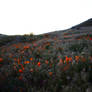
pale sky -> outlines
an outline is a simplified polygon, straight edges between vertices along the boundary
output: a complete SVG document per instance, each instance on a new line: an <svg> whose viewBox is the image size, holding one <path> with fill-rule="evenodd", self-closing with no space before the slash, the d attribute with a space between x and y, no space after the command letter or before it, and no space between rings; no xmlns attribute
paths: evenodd
<svg viewBox="0 0 92 92"><path fill-rule="evenodd" d="M20 34L28 34L33 32L35 34L40 34L54 31L67 29L86 20L90 18L92 18L92 0L0 0L0 33L5 34L11 35Z"/></svg>

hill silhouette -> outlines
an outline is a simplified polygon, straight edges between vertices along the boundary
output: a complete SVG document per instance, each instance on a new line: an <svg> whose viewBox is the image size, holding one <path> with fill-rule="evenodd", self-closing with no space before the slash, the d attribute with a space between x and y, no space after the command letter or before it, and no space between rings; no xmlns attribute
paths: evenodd
<svg viewBox="0 0 92 92"><path fill-rule="evenodd" d="M79 24L72 27L72 29L75 28L88 27L92 27L92 18L89 19Z"/></svg>

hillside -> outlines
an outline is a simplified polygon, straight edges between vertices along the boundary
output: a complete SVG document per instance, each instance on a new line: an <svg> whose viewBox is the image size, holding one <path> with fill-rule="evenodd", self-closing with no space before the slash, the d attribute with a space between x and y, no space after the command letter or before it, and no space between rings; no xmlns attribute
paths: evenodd
<svg viewBox="0 0 92 92"><path fill-rule="evenodd" d="M77 28L86 27L92 27L92 18L89 19L77 25L72 27L72 29L76 28L75 29Z"/></svg>
<svg viewBox="0 0 92 92"><path fill-rule="evenodd" d="M92 90L92 19L90 19L76 26L66 30L63 30L52 32L47 33L39 35L31 35L33 34L25 35L21 35L23 36L17 35L12 36L8 35L2 35L1 33L0 40L0 91L3 92L91 92Z"/></svg>

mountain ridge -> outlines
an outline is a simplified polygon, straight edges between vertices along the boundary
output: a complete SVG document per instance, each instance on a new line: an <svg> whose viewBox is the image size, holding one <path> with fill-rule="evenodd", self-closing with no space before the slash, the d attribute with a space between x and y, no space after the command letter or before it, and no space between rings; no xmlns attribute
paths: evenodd
<svg viewBox="0 0 92 92"><path fill-rule="evenodd" d="M92 18L91 18L87 20L74 26L73 25L72 29L77 29L83 27L92 27Z"/></svg>

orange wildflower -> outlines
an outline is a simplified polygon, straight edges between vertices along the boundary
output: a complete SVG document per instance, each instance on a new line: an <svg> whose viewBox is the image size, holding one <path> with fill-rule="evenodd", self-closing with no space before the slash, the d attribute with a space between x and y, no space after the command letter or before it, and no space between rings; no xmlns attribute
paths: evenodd
<svg viewBox="0 0 92 92"><path fill-rule="evenodd" d="M25 61L24 64L29 64L31 62L29 61Z"/></svg>
<svg viewBox="0 0 92 92"><path fill-rule="evenodd" d="M47 44L48 45L50 45L49 41Z"/></svg>
<svg viewBox="0 0 92 92"><path fill-rule="evenodd" d="M19 69L19 73L23 73L23 70L21 69Z"/></svg>
<svg viewBox="0 0 92 92"><path fill-rule="evenodd" d="M60 58L60 56L57 57Z"/></svg>
<svg viewBox="0 0 92 92"><path fill-rule="evenodd" d="M28 46L24 46L24 49L28 49L30 47Z"/></svg>
<svg viewBox="0 0 92 92"><path fill-rule="evenodd" d="M3 58L0 58L0 62L4 61L3 60Z"/></svg>
<svg viewBox="0 0 92 92"><path fill-rule="evenodd" d="M31 62L33 59L34 58L30 58Z"/></svg>
<svg viewBox="0 0 92 92"><path fill-rule="evenodd" d="M49 72L50 77L53 73L51 72Z"/></svg>
<svg viewBox="0 0 92 92"><path fill-rule="evenodd" d="M69 57L69 61L72 61L72 57Z"/></svg>
<svg viewBox="0 0 92 92"><path fill-rule="evenodd" d="M69 61L69 59L66 55L66 61Z"/></svg>
<svg viewBox="0 0 92 92"><path fill-rule="evenodd" d="M66 55L66 60L65 58L66 63L69 63L69 59Z"/></svg>
<svg viewBox="0 0 92 92"><path fill-rule="evenodd" d="M37 64L40 68L41 63L39 62Z"/></svg>
<svg viewBox="0 0 92 92"><path fill-rule="evenodd" d="M18 57L18 64L20 64L20 59Z"/></svg>
<svg viewBox="0 0 92 92"><path fill-rule="evenodd" d="M14 61L17 61L16 57L15 59L14 57Z"/></svg>
<svg viewBox="0 0 92 92"><path fill-rule="evenodd" d="M20 47L16 45L15 47L18 48Z"/></svg>
<svg viewBox="0 0 92 92"><path fill-rule="evenodd" d="M75 56L75 59L78 63L79 59L79 56Z"/></svg>

